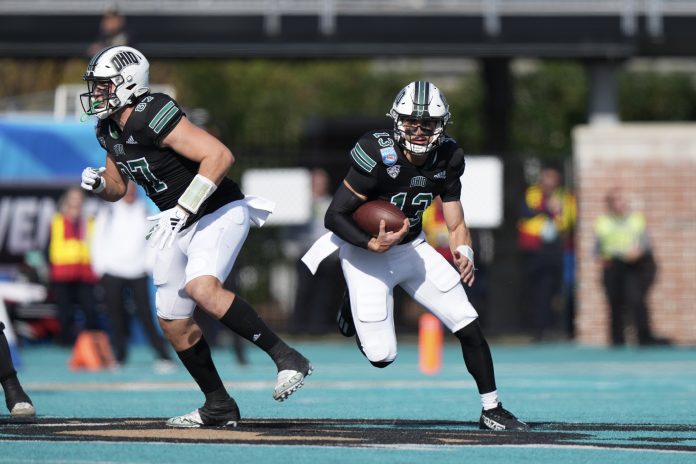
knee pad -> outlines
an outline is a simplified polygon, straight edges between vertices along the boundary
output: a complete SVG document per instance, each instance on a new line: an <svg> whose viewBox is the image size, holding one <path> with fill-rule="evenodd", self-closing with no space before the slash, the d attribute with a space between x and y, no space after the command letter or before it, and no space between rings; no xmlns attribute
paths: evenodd
<svg viewBox="0 0 696 464"><path fill-rule="evenodd" d="M366 346L362 343L356 334L356 341L360 350L372 365L376 367L383 368L390 364L395 360L397 354L395 346L393 350L390 347L379 344L374 344Z"/></svg>

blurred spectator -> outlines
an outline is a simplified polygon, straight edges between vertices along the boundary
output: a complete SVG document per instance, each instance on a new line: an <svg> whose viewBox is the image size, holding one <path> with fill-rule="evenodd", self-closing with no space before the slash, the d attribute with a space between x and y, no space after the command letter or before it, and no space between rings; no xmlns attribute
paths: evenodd
<svg viewBox="0 0 696 464"><path fill-rule="evenodd" d="M606 196L607 213L598 217L595 223L596 251L603 269L603 282L611 313L611 343L615 346L623 345L625 341L624 332L623 311L627 309L632 316L637 333L637 337L639 345L667 344L666 340L654 337L650 328L646 298L649 290L656 276L657 268L652 252L644 215L636 211L630 211L626 200L620 189L611 189Z"/></svg>
<svg viewBox="0 0 696 464"><path fill-rule="evenodd" d="M334 311L339 305L343 291L339 259L336 253L323 261L313 277L297 255L297 287L294 306L289 323L289 332L295 334L321 334L334 330ZM324 217L331 200L329 175L324 169L316 168L311 171L312 209L312 216L309 221L296 231L295 237L300 253L304 253L319 237L328 232L324 226Z"/></svg>
<svg viewBox="0 0 696 464"><path fill-rule="evenodd" d="M487 292L488 286L487 265L491 260L492 251L483 249L482 242L490 238L490 234L483 230L470 229L472 241L472 247L477 258L476 267L476 281L474 285L466 289L467 297L474 307L482 309L487 306ZM441 198L439 196L434 199L432 204L422 213L422 227L428 243L449 262L453 264L452 251L449 244L449 232L444 217ZM479 316L479 320L483 327L487 322L487 311L481 310Z"/></svg>
<svg viewBox="0 0 696 464"><path fill-rule="evenodd" d="M199 307L196 307L194 314L194 319L201 329L205 338L208 342L210 346L217 346L218 344L220 329L224 327L218 320L211 316ZM243 366L248 365L248 359L246 353L246 341L233 331L230 335L233 354L238 365ZM233 292L236 292L236 280L237 274L233 269L223 284L223 288Z"/></svg>
<svg viewBox="0 0 696 464"><path fill-rule="evenodd" d="M48 290L51 284L50 275L50 268L43 250L36 250L26 251L23 262L17 264L14 282L27 288L42 289L43 295L21 300L13 299L4 301L13 325L10 329L14 329L19 337L32 341L57 339L60 332L60 325L55 313L53 301L47 300ZM11 349L14 349L12 339L8 337ZM19 364L19 360L15 359L15 365ZM6 322L6 330L10 326Z"/></svg>
<svg viewBox="0 0 696 464"><path fill-rule="evenodd" d="M91 57L103 48L118 45L128 45L130 41L128 33L126 29L126 17L120 13L115 6L111 6L105 12L100 22L99 33L97 40L90 45L87 50L87 55Z"/></svg>
<svg viewBox="0 0 696 464"><path fill-rule="evenodd" d="M422 226L426 237L426 241L439 253L451 263L453 262L452 252L449 243L449 231L446 224L442 210L442 199L438 196L428 208L423 212L422 219Z"/></svg>
<svg viewBox="0 0 696 464"><path fill-rule="evenodd" d="M572 193L562 186L562 175L559 168L548 165L541 168L537 183L528 187L525 193L518 225L518 244L522 254L525 280L524 284L526 315L532 318L535 338L540 341L555 336L554 304L561 305L565 250L572 249L572 233L575 225L576 213L575 199Z"/></svg>
<svg viewBox="0 0 696 464"><path fill-rule="evenodd" d="M55 299L57 304L60 327L59 343L63 346L72 346L77 336L74 327L75 303L78 303L85 317L84 328L94 330L99 328L94 289L97 279L91 267L89 245L93 227L93 219L83 216L84 195L80 187L70 187L59 200L59 212L55 214L51 226L49 248L50 276Z"/></svg>
<svg viewBox="0 0 696 464"><path fill-rule="evenodd" d="M136 185L131 181L128 185L126 194L121 201L107 204L100 209L95 221L94 234L91 244L93 270L100 278L104 294L104 300L111 326L111 341L116 361L122 365L127 362L130 315L128 309L129 305L138 319L156 355L155 371L163 374L177 369L165 346L164 340L154 323L154 315L151 307L148 275L151 271L154 254L145 237L151 225L147 219L148 213L146 204L137 197ZM126 305L127 300L133 304Z"/></svg>

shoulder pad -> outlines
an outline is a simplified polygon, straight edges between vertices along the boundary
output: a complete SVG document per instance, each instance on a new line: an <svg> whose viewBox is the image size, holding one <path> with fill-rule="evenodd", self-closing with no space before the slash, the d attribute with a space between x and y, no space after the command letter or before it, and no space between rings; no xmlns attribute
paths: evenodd
<svg viewBox="0 0 696 464"><path fill-rule="evenodd" d="M452 150L455 150L460 147L457 141L453 138L445 134L442 139L441 146L449 148L451 147Z"/></svg>
<svg viewBox="0 0 696 464"><path fill-rule="evenodd" d="M379 158L379 153L377 149L377 139L369 132L362 136L350 152L352 165L360 171L370 173L377 165Z"/></svg>
<svg viewBox="0 0 696 464"><path fill-rule="evenodd" d="M148 138L160 139L170 131L179 121L184 114L175 100L165 94L159 93L143 96L136 105L131 116L135 118L131 127L140 134Z"/></svg>
<svg viewBox="0 0 696 464"><path fill-rule="evenodd" d="M452 177L460 178L463 174L465 169L465 158L463 149L456 144L453 140L452 143L439 147L442 151L442 155L448 159L447 163L449 172Z"/></svg>
<svg viewBox="0 0 696 464"><path fill-rule="evenodd" d="M352 164L361 171L370 172L379 164L383 164L387 166L393 166L397 161L398 157L395 149L396 143L393 137L393 133L388 130L376 130L365 133L359 140L351 152Z"/></svg>

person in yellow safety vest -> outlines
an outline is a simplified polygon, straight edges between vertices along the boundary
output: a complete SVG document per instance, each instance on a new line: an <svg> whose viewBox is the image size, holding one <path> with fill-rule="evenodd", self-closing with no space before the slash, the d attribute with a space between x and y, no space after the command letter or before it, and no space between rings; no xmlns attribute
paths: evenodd
<svg viewBox="0 0 696 464"><path fill-rule="evenodd" d="M654 337L650 328L646 300L648 291L654 280L657 268L653 256L644 215L640 212L629 210L627 202L620 189L614 188L607 193L606 198L607 213L599 216L595 222L596 252L602 267L602 278L611 313L611 342L615 347L625 344L623 316L623 311L627 309L633 317L639 345L667 344L667 340Z"/></svg>
<svg viewBox="0 0 696 464"><path fill-rule="evenodd" d="M564 253L573 253L573 234L576 218L576 205L574 195L562 186L562 175L560 169L549 165L542 168L537 182L526 189L518 223L518 246L521 251L524 271L524 288L525 316L532 318L535 339L539 341L549 338L554 332L554 302L560 298L564 282Z"/></svg>
<svg viewBox="0 0 696 464"><path fill-rule="evenodd" d="M84 195L79 187L68 188L59 201L59 211L54 215L51 225L49 248L50 273L53 292L58 309L58 317L61 329L58 342L64 346L73 346L77 335L73 328L74 304L78 303L85 316L84 328L92 330L99 329L94 289L97 279L91 268L88 239L90 238L93 220L83 216Z"/></svg>

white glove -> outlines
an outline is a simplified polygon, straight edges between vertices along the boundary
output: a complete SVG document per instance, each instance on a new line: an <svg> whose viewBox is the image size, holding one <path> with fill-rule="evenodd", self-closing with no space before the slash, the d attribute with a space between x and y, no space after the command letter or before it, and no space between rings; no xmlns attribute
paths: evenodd
<svg viewBox="0 0 696 464"><path fill-rule="evenodd" d="M107 169L104 167L96 168L88 167L83 170L82 174L82 178L81 187L86 190L91 191L95 193L99 193L105 189L106 183L105 179L100 175Z"/></svg>
<svg viewBox="0 0 696 464"><path fill-rule="evenodd" d="M159 249L164 249L165 246L169 247L172 245L177 234L185 224L190 213L178 205L156 215L147 217L148 220L157 222L147 235L151 248L159 245Z"/></svg>

